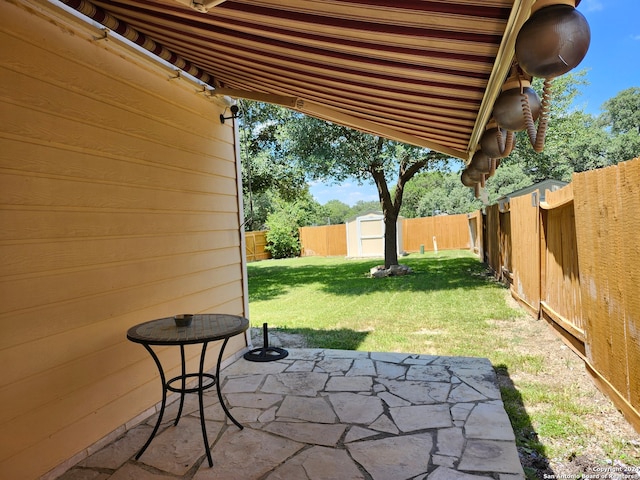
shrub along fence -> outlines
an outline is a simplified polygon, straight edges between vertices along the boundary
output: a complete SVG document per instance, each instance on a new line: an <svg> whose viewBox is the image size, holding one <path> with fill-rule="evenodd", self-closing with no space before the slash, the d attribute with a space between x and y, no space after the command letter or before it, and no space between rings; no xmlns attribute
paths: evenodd
<svg viewBox="0 0 640 480"><path fill-rule="evenodd" d="M640 226L640 158L611 167L575 174L571 184L555 192L546 192L544 202L538 202L540 192L511 199L508 211L499 212L498 205L487 207L483 216L483 246L479 251L497 277L509 283L512 295L535 315L546 320L583 359L598 386L612 399L636 430L640 431L640 297L637 292L640 285L640 243L637 238Z"/></svg>

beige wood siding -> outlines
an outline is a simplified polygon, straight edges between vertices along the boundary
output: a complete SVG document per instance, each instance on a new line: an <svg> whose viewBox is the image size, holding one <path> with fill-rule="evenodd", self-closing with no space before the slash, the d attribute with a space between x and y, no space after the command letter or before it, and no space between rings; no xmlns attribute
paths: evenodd
<svg viewBox="0 0 640 480"><path fill-rule="evenodd" d="M0 352L0 478L37 478L153 406L161 399L157 370L145 349L126 340L126 330L135 323L183 312L221 312L246 315L234 135L231 124L221 125L218 117L224 108L197 92L197 85L183 80L170 80L171 70L151 64L112 40L94 41L97 31L33 3L33 10L19 3L0 2ZM178 352L166 347L159 355L170 367L169 376L177 374ZM245 337L237 336L228 346L228 355L245 347ZM214 366L217 344L209 351L207 367ZM189 349L189 363L195 367L196 350Z"/></svg>

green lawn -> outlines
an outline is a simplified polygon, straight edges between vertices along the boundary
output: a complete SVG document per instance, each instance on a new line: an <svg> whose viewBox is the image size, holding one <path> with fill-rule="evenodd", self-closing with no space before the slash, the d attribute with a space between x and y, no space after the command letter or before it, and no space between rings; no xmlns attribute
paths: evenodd
<svg viewBox="0 0 640 480"><path fill-rule="evenodd" d="M380 264L381 260L353 260L313 257L255 262L248 265L250 315L254 327L267 322L270 327L304 335L310 347L460 356L476 356L489 358L497 372L505 408L512 422L521 454L530 456L531 466L525 465L528 478L539 478L548 465L587 454L598 461L620 459L636 465L640 463L640 454L633 444L611 438L611 432L603 430L601 416L606 412L617 415L609 403L594 404L594 387L584 375L574 375L571 371L583 368L581 362L548 331L543 323L528 316L509 299L508 290L488 273L486 266L468 251L448 251L439 253L415 254L401 259L401 263L412 267L413 275L374 279L368 276L370 268Z"/></svg>
<svg viewBox="0 0 640 480"><path fill-rule="evenodd" d="M487 356L495 351L496 341L478 342L478 337L486 338L493 327L487 321L495 318L512 319L522 314L508 306L504 300L505 287L488 280L486 269L475 257L464 251L403 257L402 263L411 267L415 273L407 276L372 279L367 276L370 268L379 264L380 260L352 260L312 257L249 263L250 311L253 324L267 323L271 326L305 333L311 345L327 348L454 355Z"/></svg>

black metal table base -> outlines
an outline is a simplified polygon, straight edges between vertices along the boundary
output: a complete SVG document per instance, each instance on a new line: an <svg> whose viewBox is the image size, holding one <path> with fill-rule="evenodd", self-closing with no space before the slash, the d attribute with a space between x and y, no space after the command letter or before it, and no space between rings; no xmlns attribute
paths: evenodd
<svg viewBox="0 0 640 480"><path fill-rule="evenodd" d="M186 373L186 366L184 346L180 344L181 362L181 374L167 381L163 368L157 355L149 345L143 344L154 360L159 372L162 384L162 397L161 406L157 421L148 439L134 459L138 460L150 444L157 432L164 416L168 391L180 393L180 402L174 425L177 426L181 416L184 404L184 398L187 393L197 393L199 398L199 409L203 440L209 466L213 467L213 463L206 428L203 396L204 392L215 385L220 404L226 416L240 429L244 428L231 414L226 406L222 396L219 379L221 363L224 351L229 339L225 338L218 356L215 375L204 372L204 363L208 342L203 342L201 353L198 373ZM187 380L195 378L199 379L197 385L192 387L186 387ZM179 381L180 386L172 386Z"/></svg>

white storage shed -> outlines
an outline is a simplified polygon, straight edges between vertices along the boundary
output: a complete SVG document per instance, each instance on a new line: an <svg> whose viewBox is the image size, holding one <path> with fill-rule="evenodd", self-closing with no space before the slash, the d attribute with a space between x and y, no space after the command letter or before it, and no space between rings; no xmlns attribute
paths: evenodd
<svg viewBox="0 0 640 480"><path fill-rule="evenodd" d="M384 217L382 211L369 211L346 221L347 251L347 257L384 257L384 236L385 232L384 223ZM402 254L402 218L399 218L397 224L397 249L398 255Z"/></svg>

